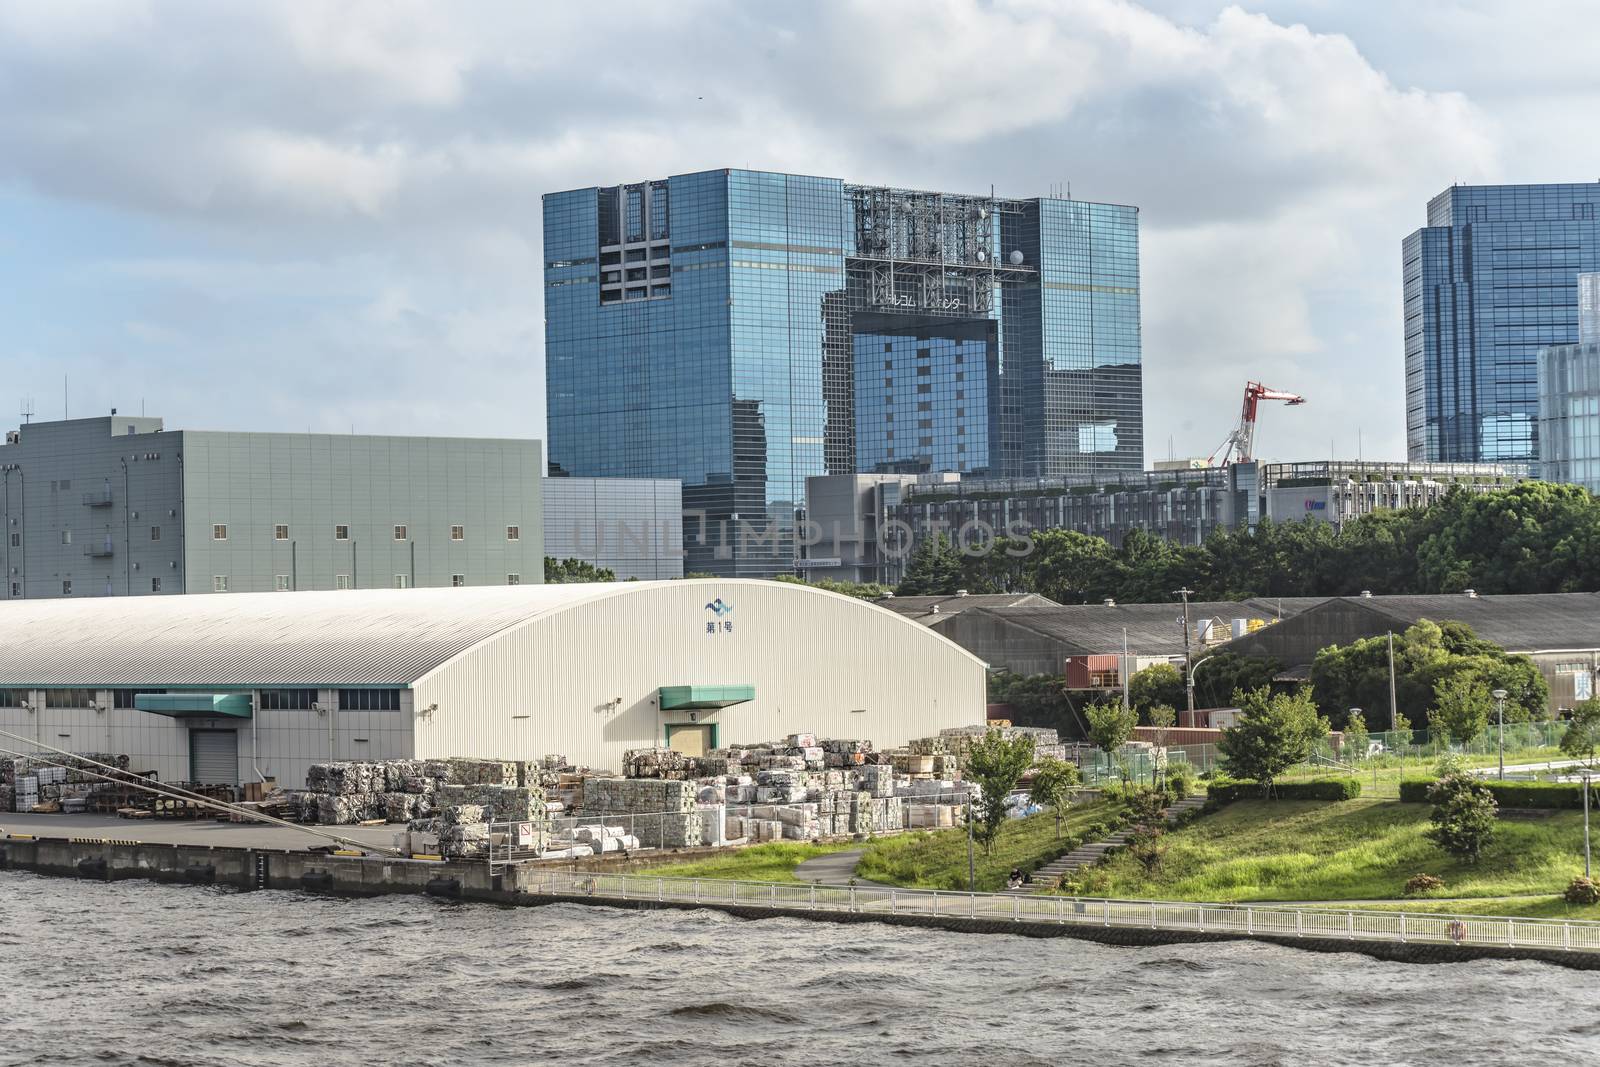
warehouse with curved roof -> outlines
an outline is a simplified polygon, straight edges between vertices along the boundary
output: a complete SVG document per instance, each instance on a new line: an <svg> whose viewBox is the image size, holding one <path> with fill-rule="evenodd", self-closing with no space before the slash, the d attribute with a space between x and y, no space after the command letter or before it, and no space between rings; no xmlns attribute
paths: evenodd
<svg viewBox="0 0 1600 1067"><path fill-rule="evenodd" d="M871 740L879 748L984 720L984 663L926 628L870 603L788 582L709 579L655 582L23 601L0 605L0 729L69 751L129 754L136 770L155 770L163 780L246 782L267 778L298 788L311 764L327 760L473 756L527 759L558 752L579 765L617 769L626 749L665 745L689 752L800 733ZM0 738L0 749L26 750L24 742Z"/></svg>

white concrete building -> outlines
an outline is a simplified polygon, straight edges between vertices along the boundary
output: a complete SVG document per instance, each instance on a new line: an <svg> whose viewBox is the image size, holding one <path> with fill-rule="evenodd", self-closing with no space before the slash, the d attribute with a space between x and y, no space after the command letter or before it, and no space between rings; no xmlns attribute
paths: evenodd
<svg viewBox="0 0 1600 1067"><path fill-rule="evenodd" d="M324 760L464 756L531 758L558 752L581 764L617 770L626 749L667 744L690 751L805 732L891 745L985 719L985 667L981 660L921 625L864 601L793 584L757 580L711 579L603 584L250 594L232 596L35 601L0 604L0 729L69 751L128 753L136 770L155 770L163 781L249 782L264 776L300 788L310 764ZM27 751L29 744L0 736L0 750Z"/></svg>

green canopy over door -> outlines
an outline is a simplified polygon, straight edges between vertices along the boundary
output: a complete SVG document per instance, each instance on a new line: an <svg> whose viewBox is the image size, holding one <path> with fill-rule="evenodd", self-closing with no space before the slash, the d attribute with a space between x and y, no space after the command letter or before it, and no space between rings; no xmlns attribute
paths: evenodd
<svg viewBox="0 0 1600 1067"><path fill-rule="evenodd" d="M138 710L175 717L223 717L250 718L252 713L252 699L249 693L137 693L135 697L135 706Z"/></svg>
<svg viewBox="0 0 1600 1067"><path fill-rule="evenodd" d="M677 710L719 709L750 701L755 698L755 687L751 685L732 684L728 685L701 685L661 686L658 691L660 709L664 711Z"/></svg>

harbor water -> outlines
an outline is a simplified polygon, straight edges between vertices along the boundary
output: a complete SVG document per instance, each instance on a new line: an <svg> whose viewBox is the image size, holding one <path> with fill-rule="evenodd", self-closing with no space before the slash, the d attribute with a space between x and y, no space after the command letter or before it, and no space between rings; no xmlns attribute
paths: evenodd
<svg viewBox="0 0 1600 1067"><path fill-rule="evenodd" d="M1412 965L1243 942L1119 949L1087 942L779 919L753 922L713 912L620 910L572 905L519 908L453 904L424 898L338 899L277 892L248 893L138 882L90 883L0 871L0 1064L320 1067L491 1064L797 1065L928 1064L1510 1064L1590 1061L1600 1054L1600 975L1526 961Z"/></svg>

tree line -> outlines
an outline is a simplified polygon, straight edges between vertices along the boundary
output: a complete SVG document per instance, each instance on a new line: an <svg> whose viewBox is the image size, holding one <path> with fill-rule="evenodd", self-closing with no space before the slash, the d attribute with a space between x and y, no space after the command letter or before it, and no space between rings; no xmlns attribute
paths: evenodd
<svg viewBox="0 0 1600 1067"><path fill-rule="evenodd" d="M1107 598L1130 602L1169 602L1178 588L1189 587L1200 600L1238 600L1251 597L1356 595L1366 589L1378 594L1456 593L1468 587L1487 594L1593 591L1600 588L1600 501L1580 486L1527 481L1510 488L1476 494L1458 488L1430 507L1377 511L1337 527L1321 521L1262 522L1253 530L1217 530L1200 545L1179 545L1142 530L1130 531L1117 548L1101 537L1063 529L1039 531L1024 539L995 538L979 551L963 551L943 534L923 541L912 553L897 595L949 595L962 588L974 593L1036 592L1060 603L1092 603Z"/></svg>

